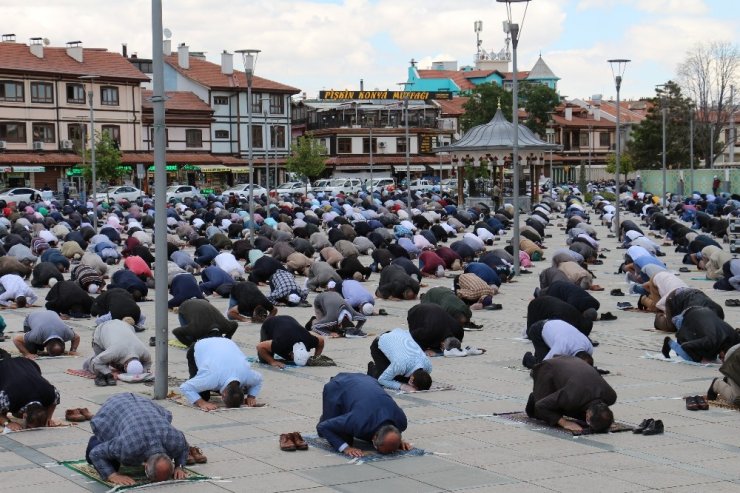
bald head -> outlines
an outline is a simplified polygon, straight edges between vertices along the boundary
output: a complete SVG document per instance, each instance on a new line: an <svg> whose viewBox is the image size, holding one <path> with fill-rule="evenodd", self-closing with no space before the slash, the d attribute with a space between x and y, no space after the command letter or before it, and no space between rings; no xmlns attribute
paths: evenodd
<svg viewBox="0 0 740 493"><path fill-rule="evenodd" d="M382 454L390 454L400 449L402 442L402 437L399 429L392 425L383 425L376 434L373 439L373 445L378 452Z"/></svg>
<svg viewBox="0 0 740 493"><path fill-rule="evenodd" d="M171 458L165 454L155 454L148 458L145 465L145 471L148 479L153 482L159 482L168 480L173 477L174 469L174 465Z"/></svg>

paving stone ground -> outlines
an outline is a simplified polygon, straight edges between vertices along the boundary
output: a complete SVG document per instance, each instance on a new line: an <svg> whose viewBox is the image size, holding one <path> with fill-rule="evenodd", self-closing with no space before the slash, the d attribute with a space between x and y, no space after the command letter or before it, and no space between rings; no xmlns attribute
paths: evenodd
<svg viewBox="0 0 740 493"><path fill-rule="evenodd" d="M158 491L199 492L233 491L268 492L295 491L389 492L478 491L495 492L598 491L602 492L683 491L740 492L739 412L732 410L686 411L682 397L704 393L712 379L719 374L717 368L668 363L644 358L645 351L659 352L664 335L653 330L651 315L616 311L616 301L636 301L636 297L611 298L609 290L619 287L626 291L624 275L614 275L623 253L604 228L596 224L603 246L611 249L603 265L592 268L605 291L597 294L603 310L618 314L618 321L596 322L592 337L601 343L595 352L596 365L612 372L606 378L619 394L613 410L617 419L635 425L648 416L664 420L666 431L664 435L646 437L629 433L573 437L552 430L514 423L493 414L523 410L532 381L519 362L530 345L520 339L531 294L538 281L537 275L550 261L537 262L532 274L520 276L515 283L505 284L495 301L505 306L501 311L475 313L475 320L484 324L484 331L467 333L464 342L488 349L484 356L433 360L435 380L455 386L454 390L394 396L410 418L405 438L430 453L424 456L355 465L342 456L315 449L288 453L278 450L278 434L294 431L312 434L321 411L321 388L337 371L365 371L371 339L329 340L325 352L339 364L337 368L261 369L266 382L259 399L267 403L265 408L213 413L206 413L166 401L161 404L172 412L175 425L208 456L208 463L192 468L216 479L208 483L158 485ZM88 422L73 427L0 435L0 484L3 490L18 493L50 488L57 493L107 490L59 465L57 461L81 459L91 432ZM81 368L83 357L40 361L45 376L60 389L63 398L56 417L63 418L64 408L87 407L94 413L109 395L124 391L151 393L152 387L121 383L116 387L97 388L91 381L64 373L67 368ZM386 309L390 316L370 318L365 328L374 334L405 325L406 311L416 303L379 301L378 306ZM259 325L241 323L234 339L252 356L259 337ZM170 375L182 378L188 377L184 350L169 348ZM74 321L73 325L82 338L81 351L85 356L90 350L92 321ZM548 229L547 254L565 243L556 218ZM10 330L18 330L28 309L2 311ZM310 308L280 308L280 313L295 316L302 324L312 315ZM701 273L680 274L692 286L711 290L711 282L690 279ZM727 321L740 327L740 308L725 308ZM667 262L677 272L681 256L668 248ZM141 304L152 326L155 301ZM721 304L733 295L713 291L712 296ZM451 285L451 279L433 279L428 286ZM226 308L227 299L211 298L216 307ZM177 327L176 314L169 313L169 328ZM374 291L379 276L373 274L368 287ZM146 342L151 330L138 335Z"/></svg>

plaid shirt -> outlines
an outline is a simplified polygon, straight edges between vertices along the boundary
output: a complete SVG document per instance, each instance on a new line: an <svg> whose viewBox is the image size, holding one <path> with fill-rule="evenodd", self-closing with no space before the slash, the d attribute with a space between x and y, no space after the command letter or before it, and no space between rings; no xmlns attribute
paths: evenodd
<svg viewBox="0 0 740 493"><path fill-rule="evenodd" d="M283 270L277 270L271 277L269 282L270 284L271 291L267 298L272 304L283 300L287 300L288 296L293 293L298 294L304 302L307 299L308 293L307 289L303 289L299 288L292 273Z"/></svg>
<svg viewBox="0 0 740 493"><path fill-rule="evenodd" d="M458 281L459 285L457 293L460 297L466 300L477 301L484 297L489 295L492 296L496 294L495 290L479 277L477 275L470 273L460 274Z"/></svg>
<svg viewBox="0 0 740 493"><path fill-rule="evenodd" d="M172 414L147 398L131 393L121 393L111 397L105 402L91 422L92 430L101 443L91 450L90 455L91 462L103 479L107 478L116 471L111 463L116 462L131 466L143 464L150 456L162 452L173 458L176 466L184 466L188 455L188 444L183 433L171 426Z"/></svg>

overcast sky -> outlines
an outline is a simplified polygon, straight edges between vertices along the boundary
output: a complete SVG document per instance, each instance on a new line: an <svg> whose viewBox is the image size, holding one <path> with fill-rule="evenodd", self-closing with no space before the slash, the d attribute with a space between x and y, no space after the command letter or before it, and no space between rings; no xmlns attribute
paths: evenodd
<svg viewBox="0 0 740 493"><path fill-rule="evenodd" d="M295 86L314 98L321 89L359 89L359 79L364 79L366 89L397 89L396 83L406 80L409 59L419 60L418 68L428 68L433 60L456 60L460 66L472 64L476 46L473 24L477 19L483 21L483 49L498 52L504 45L502 22L506 16L505 5L491 0L163 0L163 25L171 30L173 48L184 41L192 51L205 51L208 59L219 63L221 51L248 48L262 49L256 70L258 75ZM520 71L530 69L540 54L559 78L559 92L571 98L602 94L607 99L615 96L614 84L607 58L631 58L622 85L622 99L654 95L654 86L675 77L676 68L688 49L699 42L711 40L739 42L740 15L737 0L531 0L523 25L518 54ZM85 47L103 47L120 52L122 42L141 57L151 57L151 5L149 0L34 0L30 2L0 0L4 32L15 33L20 43L36 36L49 38L53 46L63 46L66 41L81 40ZM514 4L514 21L521 21L522 4ZM234 68L243 68L236 59Z"/></svg>

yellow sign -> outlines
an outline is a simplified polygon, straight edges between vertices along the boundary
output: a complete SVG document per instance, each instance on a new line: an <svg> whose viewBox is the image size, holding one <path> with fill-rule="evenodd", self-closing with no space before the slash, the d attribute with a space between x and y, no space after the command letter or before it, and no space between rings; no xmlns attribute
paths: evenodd
<svg viewBox="0 0 740 493"><path fill-rule="evenodd" d="M330 100L397 100L402 101L407 99L415 101L446 100L452 99L452 94L448 92L412 91L392 91L388 90L382 91L356 91L348 90L338 91L331 90L327 91L320 91L319 95L319 99Z"/></svg>

